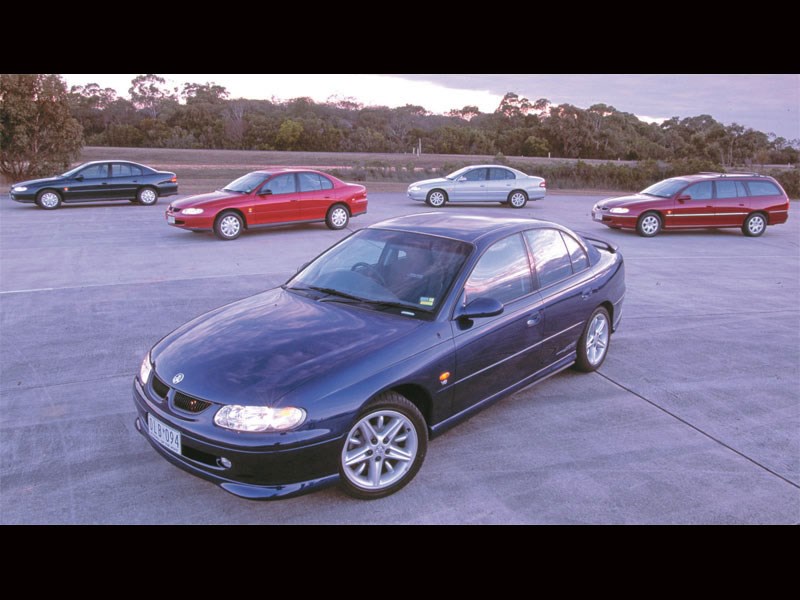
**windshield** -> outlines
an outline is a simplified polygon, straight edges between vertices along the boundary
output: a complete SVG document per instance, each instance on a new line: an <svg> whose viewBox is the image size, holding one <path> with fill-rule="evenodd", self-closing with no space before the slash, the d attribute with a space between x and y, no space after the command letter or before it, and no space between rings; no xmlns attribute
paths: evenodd
<svg viewBox="0 0 800 600"><path fill-rule="evenodd" d="M224 191L246 193L250 193L271 175L269 174L254 172L243 176L235 180L222 189Z"/></svg>
<svg viewBox="0 0 800 600"><path fill-rule="evenodd" d="M674 178L661 181L650 186L641 192L643 194L665 198L671 197L689 182L681 179Z"/></svg>
<svg viewBox="0 0 800 600"><path fill-rule="evenodd" d="M458 178L460 176L464 174L473 167L468 166L457 170L453 172L446 176L447 179L454 180Z"/></svg>
<svg viewBox="0 0 800 600"><path fill-rule="evenodd" d="M86 164L84 163L60 175L60 177L71 177L73 176L85 166Z"/></svg>
<svg viewBox="0 0 800 600"><path fill-rule="evenodd" d="M402 314L414 316L418 313L434 313L445 297L472 248L469 244L451 239L413 233L374 229L366 229L357 232L319 257L286 284L285 289L301 292L310 290L329 295L318 299L326 301L359 302L376 309L395 308Z"/></svg>

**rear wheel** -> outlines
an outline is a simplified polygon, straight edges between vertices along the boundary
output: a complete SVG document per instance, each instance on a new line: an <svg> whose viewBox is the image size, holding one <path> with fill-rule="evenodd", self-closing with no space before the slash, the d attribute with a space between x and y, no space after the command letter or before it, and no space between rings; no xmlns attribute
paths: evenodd
<svg viewBox="0 0 800 600"><path fill-rule="evenodd" d="M36 196L36 202L39 207L46 210L51 210L59 208L62 202L60 194L53 190L43 190Z"/></svg>
<svg viewBox="0 0 800 600"><path fill-rule="evenodd" d="M528 200L528 196L526 192L522 190L515 190L509 194L507 202L513 208L523 208L527 204Z"/></svg>
<svg viewBox="0 0 800 600"><path fill-rule="evenodd" d="M326 225L333 230L339 230L344 228L348 225L350 216L347 208L341 205L334 205L329 210L326 216Z"/></svg>
<svg viewBox="0 0 800 600"><path fill-rule="evenodd" d="M600 367L606 358L610 342L610 321L608 311L600 305L591 315L578 343L577 351L576 368L581 371L588 372L594 371Z"/></svg>
<svg viewBox="0 0 800 600"><path fill-rule="evenodd" d="M219 215L214 224L214 232L218 238L226 241L233 240L239 237L244 226L243 220L238 213L231 211L227 211Z"/></svg>
<svg viewBox="0 0 800 600"><path fill-rule="evenodd" d="M639 218L636 229L639 234L644 237L652 237L658 234L662 227L661 217L656 212L647 212Z"/></svg>
<svg viewBox="0 0 800 600"><path fill-rule="evenodd" d="M757 237L763 234L767 225L766 219L762 213L755 213L750 215L746 218L742 227L743 234L749 237Z"/></svg>
<svg viewBox="0 0 800 600"><path fill-rule="evenodd" d="M411 481L423 463L427 449L427 427L423 417L415 405L399 394L387 391L377 397L365 407L345 438L340 457L339 468L341 485L348 494L360 499L374 499L390 495L403 487Z"/></svg>
<svg viewBox="0 0 800 600"><path fill-rule="evenodd" d="M158 199L158 194L156 190L150 187L145 187L138 190L137 195L137 201L143 205L155 205Z"/></svg>
<svg viewBox="0 0 800 600"><path fill-rule="evenodd" d="M442 190L438 189L434 189L429 192L426 198L427 204L433 207L437 208L443 206L446 202L448 198L446 193Z"/></svg>

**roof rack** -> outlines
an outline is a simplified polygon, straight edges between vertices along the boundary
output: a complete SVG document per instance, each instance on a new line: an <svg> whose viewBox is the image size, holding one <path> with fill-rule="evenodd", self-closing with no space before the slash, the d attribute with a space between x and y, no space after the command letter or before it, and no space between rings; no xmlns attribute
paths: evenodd
<svg viewBox="0 0 800 600"><path fill-rule="evenodd" d="M699 172L698 175L710 175L722 177L741 176L764 177L766 176L753 172L732 172L728 173L708 172Z"/></svg>

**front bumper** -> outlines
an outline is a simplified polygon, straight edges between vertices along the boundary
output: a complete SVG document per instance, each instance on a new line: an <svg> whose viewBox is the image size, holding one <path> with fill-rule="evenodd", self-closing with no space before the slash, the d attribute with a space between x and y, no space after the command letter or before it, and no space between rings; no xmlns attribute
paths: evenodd
<svg viewBox="0 0 800 600"><path fill-rule="evenodd" d="M268 440L285 440L288 434L240 434L249 444L239 446L196 432L201 428L190 421L176 419L164 403L153 401L135 377L133 387L133 397L137 412L136 428L162 456L174 465L194 475L212 482L234 495L249 499L275 499L303 494L318 488L330 485L338 481L338 457L341 447L341 440L328 438L320 441L312 437L303 444L284 448L287 444L273 444L272 448L252 444L260 436L268 445ZM150 436L147 425L148 413L181 433L181 455L168 449ZM221 429L219 438L231 437L229 432ZM230 467L221 466L223 457L230 461ZM329 432L321 430L321 436Z"/></svg>
<svg viewBox="0 0 800 600"><path fill-rule="evenodd" d="M9 197L10 195L11 200L21 203L35 203L35 194L21 193L15 193L9 192Z"/></svg>
<svg viewBox="0 0 800 600"><path fill-rule="evenodd" d="M198 215L187 215L181 214L180 210L173 211L169 209L165 212L165 218L168 224L180 228L192 230L213 230L214 216L205 213Z"/></svg>
<svg viewBox="0 0 800 600"><path fill-rule="evenodd" d="M425 201L429 190L424 190L414 191L407 190L407 195L409 199L417 201Z"/></svg>
<svg viewBox="0 0 800 600"><path fill-rule="evenodd" d="M632 214L612 214L607 210L603 210L593 206L591 213L592 219L594 221L613 228L627 228L634 229L636 226L636 220L638 215Z"/></svg>

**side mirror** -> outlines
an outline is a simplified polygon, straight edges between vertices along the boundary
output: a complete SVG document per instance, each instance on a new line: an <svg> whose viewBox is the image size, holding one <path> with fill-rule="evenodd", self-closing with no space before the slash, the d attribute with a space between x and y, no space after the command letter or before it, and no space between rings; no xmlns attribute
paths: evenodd
<svg viewBox="0 0 800 600"><path fill-rule="evenodd" d="M82 181L84 180L84 176L79 174L80 175L75 176L74 180L75 179L77 181Z"/></svg>
<svg viewBox="0 0 800 600"><path fill-rule="evenodd" d="M457 182L463 182L467 181L467 180L466 176L462 175L457 180Z"/></svg>
<svg viewBox="0 0 800 600"><path fill-rule="evenodd" d="M274 192L270 189L265 189L267 190L262 190L257 194L260 196L272 195L273 193Z"/></svg>
<svg viewBox="0 0 800 600"><path fill-rule="evenodd" d="M680 202L690 201L692 199L691 195L685 194L684 194L677 197L677 201Z"/></svg>
<svg viewBox="0 0 800 600"><path fill-rule="evenodd" d="M504 310L504 305L494 298L486 297L482 297L474 300L464 307L458 309L455 314L456 318L461 319L469 319L489 317L495 316L501 314Z"/></svg>

